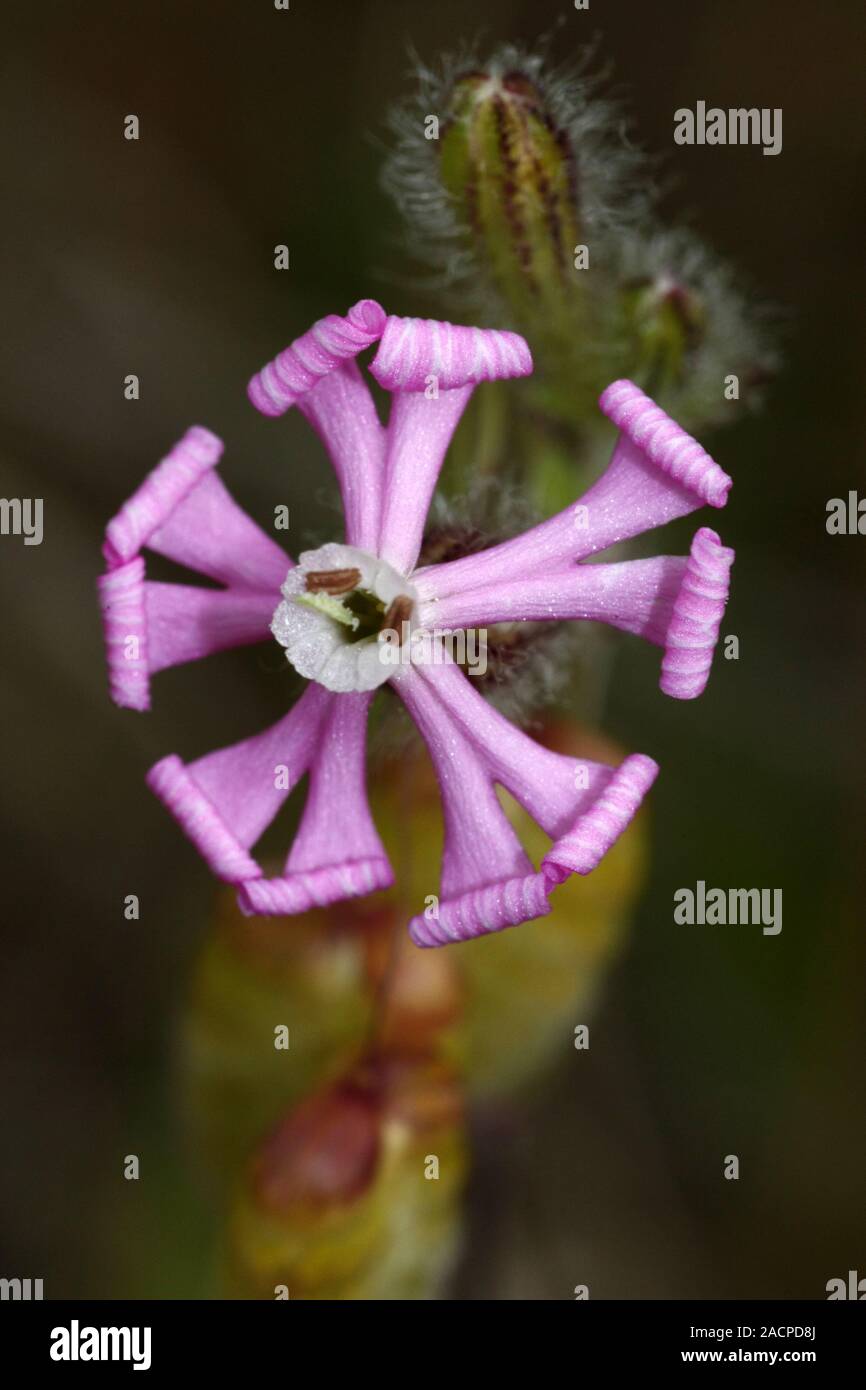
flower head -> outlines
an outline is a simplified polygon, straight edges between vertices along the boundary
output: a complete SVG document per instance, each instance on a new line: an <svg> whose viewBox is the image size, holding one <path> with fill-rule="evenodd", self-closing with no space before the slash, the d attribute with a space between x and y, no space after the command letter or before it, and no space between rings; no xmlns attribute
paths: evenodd
<svg viewBox="0 0 866 1390"><path fill-rule="evenodd" d="M601 409L620 429L609 467L578 503L512 540L445 563L417 567L429 504L452 434L476 385L531 373L529 348L517 334L391 316L369 299L319 322L251 380L249 398L267 416L298 407L324 440L338 477L345 515L345 539L301 555L297 565L239 509L215 473L223 446L209 431L194 427L149 476L108 527L104 552L109 568L100 581L112 696L119 705L147 709L152 674L229 647L276 637L291 664L311 682L296 704L273 728L186 765L174 754L159 761L146 779L219 877L237 886L242 910L254 914L291 914L388 887L394 877L367 806L364 735L375 688L390 680L427 742L441 789L445 826L441 889L409 927L416 944L430 947L498 930L548 913L550 893L572 873L589 874L631 819L659 770L651 758L632 754L617 768L549 751L494 711L450 652L446 635L471 626L523 620L594 619L644 637L663 648L661 689L678 698L694 698L706 683L726 599L732 554L707 527L696 532L689 556L586 563L597 553L704 505L723 506L731 481L705 451L628 380L613 383L601 396ZM306 805L282 875L267 879L250 851L304 773L310 774ZM497 784L511 793L553 842L535 870L499 803ZM217 590L149 581L141 553L146 547L221 583ZM371 374L392 397L388 425L383 428L355 358L375 343ZM394 647L416 636L409 661L393 661Z"/></svg>

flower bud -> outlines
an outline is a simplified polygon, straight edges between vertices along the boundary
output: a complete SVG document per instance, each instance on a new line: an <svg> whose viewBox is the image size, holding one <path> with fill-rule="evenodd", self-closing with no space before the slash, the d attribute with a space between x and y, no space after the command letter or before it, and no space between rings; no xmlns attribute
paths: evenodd
<svg viewBox="0 0 866 1390"><path fill-rule="evenodd" d="M703 338L706 320L706 309L697 293L669 275L662 274L652 279L645 279L629 286L624 293L624 306L633 348L634 368L632 375L653 398L663 397L681 384L688 365L688 355L698 349Z"/></svg>
<svg viewBox="0 0 866 1390"><path fill-rule="evenodd" d="M576 163L565 131L557 126L540 86L526 73L515 69L502 71L496 61L483 69L458 76L447 97L439 143L441 177L464 226L470 229L478 256L518 323L542 323L546 312L561 316L563 294L572 298L575 289L574 246L580 241L576 189Z"/></svg>
<svg viewBox="0 0 866 1390"><path fill-rule="evenodd" d="M620 311L622 322L622 375L632 378L684 427L693 430L735 419L740 405L758 405L762 389L777 367L777 354L767 325L768 311L746 299L738 276L689 233L651 230L650 234L625 236L620 252Z"/></svg>
<svg viewBox="0 0 866 1390"><path fill-rule="evenodd" d="M462 1104L457 1080L449 1069L425 1059L394 1058L374 1053L334 1085L313 1095L287 1114L253 1158L232 1215L226 1261L229 1296L268 1298L401 1300L434 1297L453 1263L460 1229L460 1203L465 1170Z"/></svg>
<svg viewBox="0 0 866 1390"><path fill-rule="evenodd" d="M573 431L572 458L598 428L597 396L612 379L633 377L690 429L733 417L722 387L732 374L749 396L772 372L776 358L762 322L766 315L743 295L737 278L687 232L663 229L658 220L652 168L626 133L622 115L582 72L553 69L544 54L508 45L458 64L446 60L440 73L422 68L416 100L391 116L397 139L383 176L408 225L412 250L438 268L437 290L447 286L461 307L522 333L531 348L536 369L521 391L522 406L509 396L508 415L524 412L531 427L516 439L512 419L496 421L497 460L482 460L492 470L522 452L524 473L530 477L540 451L530 423L540 418ZM476 400L467 414L478 418L482 405Z"/></svg>

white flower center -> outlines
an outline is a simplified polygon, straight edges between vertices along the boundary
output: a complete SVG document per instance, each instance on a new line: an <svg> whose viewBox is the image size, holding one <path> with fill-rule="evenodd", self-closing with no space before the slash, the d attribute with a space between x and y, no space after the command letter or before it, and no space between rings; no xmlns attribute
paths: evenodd
<svg viewBox="0 0 866 1390"><path fill-rule="evenodd" d="M417 596L415 588L389 564L373 554L348 545L330 543L300 555L297 566L290 570L282 587L283 600L276 610L270 627L276 639L286 650L287 659L301 675L339 693L374 690L394 674L393 652L395 644L410 639ZM389 615L399 613L396 635L385 623Z"/></svg>

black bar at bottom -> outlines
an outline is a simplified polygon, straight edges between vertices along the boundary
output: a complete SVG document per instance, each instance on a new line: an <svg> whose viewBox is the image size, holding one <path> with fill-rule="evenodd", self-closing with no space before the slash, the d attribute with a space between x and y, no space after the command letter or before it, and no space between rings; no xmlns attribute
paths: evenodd
<svg viewBox="0 0 866 1390"><path fill-rule="evenodd" d="M96 1375L107 1366L114 1372L157 1376L166 1372L262 1375L270 1366L280 1375L309 1374L311 1357L330 1373L342 1359L355 1372L387 1374L391 1350L400 1349L401 1374L429 1378L441 1356L444 1374L453 1374L456 1347L447 1333L451 1326L461 1338L461 1362L480 1360L486 1373L520 1351L549 1365L549 1357L564 1350L576 1372L591 1368L663 1370L699 1365L808 1365L825 1372L858 1363L866 1330L866 1311L852 1302L693 1302L575 1301L567 1310L557 1304L482 1303L403 1305L404 1313L379 1326L374 1305L321 1303L265 1302L53 1301L0 1303L0 1371L35 1372Z"/></svg>

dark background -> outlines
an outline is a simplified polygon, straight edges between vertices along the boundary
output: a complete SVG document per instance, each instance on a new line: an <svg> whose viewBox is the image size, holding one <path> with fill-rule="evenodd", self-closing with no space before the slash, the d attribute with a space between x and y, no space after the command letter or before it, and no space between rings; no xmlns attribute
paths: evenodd
<svg viewBox="0 0 866 1390"><path fill-rule="evenodd" d="M669 219L686 217L785 314L784 369L761 414L707 441L736 483L723 531L739 552L726 630L740 636L740 662L719 662L705 698L685 708L657 694L653 653L622 643L605 727L626 745L651 752L665 768L653 797L653 865L627 954L609 983L588 1066L564 1065L541 1089L513 1134L481 1133L460 1297L566 1298L580 1281L597 1297L823 1297L827 1279L866 1267L863 882L863 538L826 536L826 499L864 485L862 454L862 5L782 0L571 5L501 0L294 2L281 14L268 1L39 4L6 19L0 95L3 188L0 455L3 495L45 498L43 546L2 537L3 943L0 995L2 1275L43 1276L49 1296L190 1295L202 1229L195 1177L177 1169L154 1212L119 1176L123 1153L173 1149L170 1063L176 1019L209 899L209 876L142 782L143 771L167 750L194 757L278 717L241 651L164 677L152 715L115 711L107 700L94 587L103 523L190 422L206 424L227 441L225 479L251 513L264 521L276 497L316 524L328 475L312 432L291 415L275 430L246 404L247 377L316 318L372 294L397 313L436 312L414 301L397 241L399 222L378 184L386 107L408 90L407 40L429 61L469 37L532 39L562 17L553 52L565 58L598 33L644 145L666 158ZM784 108L784 152L674 147L673 110L696 102ZM784 889L784 929L773 939L750 927L674 927L671 893L696 882ZM140 924L123 921L122 898L135 891L146 905ZM720 1178L726 1153L740 1155L740 1182ZM290 244L291 271L273 270L275 243ZM124 401L123 377L140 375L141 401ZM141 118L139 142L122 139L124 115Z"/></svg>

